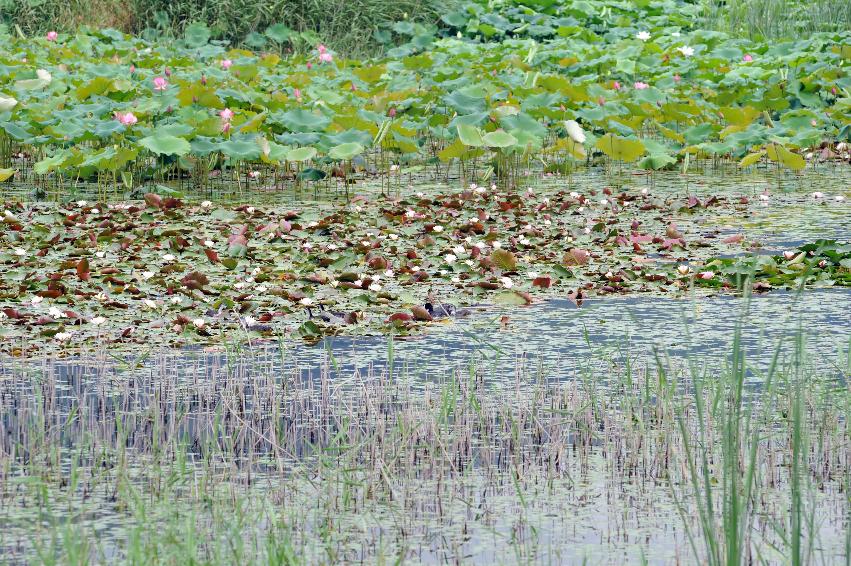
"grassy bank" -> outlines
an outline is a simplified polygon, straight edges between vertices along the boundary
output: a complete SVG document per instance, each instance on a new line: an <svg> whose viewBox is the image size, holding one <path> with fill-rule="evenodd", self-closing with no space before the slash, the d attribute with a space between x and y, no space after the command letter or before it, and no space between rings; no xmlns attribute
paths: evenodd
<svg viewBox="0 0 851 566"><path fill-rule="evenodd" d="M392 36L391 23L406 20L414 22L435 23L442 12L455 5L454 0L401 0L394 2L383 0L359 0L355 2L340 2L336 0L180 0L176 1L154 0L76 0L64 1L48 0L44 2L0 2L0 20L13 28L17 25L26 35L42 35L48 31L72 32L82 26L97 28L113 28L131 34L165 38L182 37L188 25L200 22L208 26L212 38L226 40L234 44L258 48L271 41L265 33L270 27L282 24L292 31L291 43L296 48L302 42L312 45L321 41L338 51L353 56L379 53Z"/></svg>

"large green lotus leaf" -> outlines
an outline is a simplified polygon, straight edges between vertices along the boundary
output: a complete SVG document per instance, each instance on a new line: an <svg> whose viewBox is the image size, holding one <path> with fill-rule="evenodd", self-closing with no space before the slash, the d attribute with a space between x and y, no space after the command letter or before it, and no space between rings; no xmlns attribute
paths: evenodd
<svg viewBox="0 0 851 566"><path fill-rule="evenodd" d="M205 156L219 150L219 144L208 137L195 137L190 143L192 155Z"/></svg>
<svg viewBox="0 0 851 566"><path fill-rule="evenodd" d="M501 120L500 125L507 130L519 130L537 137L543 138L547 135L548 129L526 113L521 113L513 116L507 116Z"/></svg>
<svg viewBox="0 0 851 566"><path fill-rule="evenodd" d="M641 159L638 164L641 169L658 170L667 167L676 163L676 158L667 154L661 153L655 153Z"/></svg>
<svg viewBox="0 0 851 566"><path fill-rule="evenodd" d="M714 128L712 124L707 123L694 126L687 129L682 133L687 143L692 145L707 141L709 137L713 132Z"/></svg>
<svg viewBox="0 0 851 566"><path fill-rule="evenodd" d="M779 144L773 143L766 146L766 154L768 158L785 166L793 170L801 170L805 168L806 162L803 156L792 152Z"/></svg>
<svg viewBox="0 0 851 566"><path fill-rule="evenodd" d="M184 37L186 44L190 47L200 47L208 43L211 36L211 32L207 25L202 22L194 22L185 27Z"/></svg>
<svg viewBox="0 0 851 566"><path fill-rule="evenodd" d="M52 171L59 169L71 154L71 152L67 150L62 150L52 156L47 157L37 162L33 166L33 171L38 175L44 175Z"/></svg>
<svg viewBox="0 0 851 566"><path fill-rule="evenodd" d="M516 145L518 141L513 135L503 130L495 130L497 131L489 132L482 137L483 141L486 146L493 148L507 148Z"/></svg>
<svg viewBox="0 0 851 566"><path fill-rule="evenodd" d="M284 43L288 41L294 32L287 26L281 23L277 23L272 25L265 30L264 34L269 38L278 43Z"/></svg>
<svg viewBox="0 0 851 566"><path fill-rule="evenodd" d="M443 97L443 102L455 110L460 114L471 114L485 111L485 102L483 97L472 96L461 91L457 90Z"/></svg>
<svg viewBox="0 0 851 566"><path fill-rule="evenodd" d="M270 114L270 121L280 124L292 132L316 132L323 131L331 123L331 119L321 114L304 109L296 109L283 113Z"/></svg>
<svg viewBox="0 0 851 566"><path fill-rule="evenodd" d="M219 150L226 156L232 159L239 160L252 160L260 158L261 150L253 137L250 138L232 139L219 143Z"/></svg>
<svg viewBox="0 0 851 566"><path fill-rule="evenodd" d="M458 124L457 129L458 137L463 144L463 145L473 147L481 147L485 145L482 135L480 130L474 126L465 124Z"/></svg>
<svg viewBox="0 0 851 566"><path fill-rule="evenodd" d="M338 145L330 149L327 156L337 160L349 160L360 154L365 150L364 146L356 142L350 142Z"/></svg>
<svg viewBox="0 0 851 566"><path fill-rule="evenodd" d="M327 147L331 147L347 143L357 143L362 145L365 147L371 145L374 137L364 130L356 129L350 129L335 135L328 135L324 137L323 143L327 143Z"/></svg>
<svg viewBox="0 0 851 566"><path fill-rule="evenodd" d="M286 161L297 162L302 162L307 161L316 156L317 152L316 148L312 147L301 147L290 150L286 156Z"/></svg>
<svg viewBox="0 0 851 566"><path fill-rule="evenodd" d="M646 149L644 145L640 140L636 140L625 138L611 134L606 134L596 142L595 147L613 159L627 162L631 162L635 161L645 153Z"/></svg>
<svg viewBox="0 0 851 566"><path fill-rule="evenodd" d="M190 143L185 139L172 135L159 133L141 139L138 143L154 153L162 155L177 155L179 156L186 155L191 149Z"/></svg>

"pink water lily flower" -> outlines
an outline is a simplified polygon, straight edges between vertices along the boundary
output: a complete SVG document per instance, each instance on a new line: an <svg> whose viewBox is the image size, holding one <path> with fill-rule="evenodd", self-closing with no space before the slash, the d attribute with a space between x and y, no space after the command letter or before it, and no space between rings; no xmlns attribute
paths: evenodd
<svg viewBox="0 0 851 566"><path fill-rule="evenodd" d="M639 81L634 83L634 88L637 90L641 90L649 88L650 85L646 83Z"/></svg>
<svg viewBox="0 0 851 566"><path fill-rule="evenodd" d="M228 122L234 117L234 113L231 109L227 108L225 108L219 112L219 115L223 121Z"/></svg>
<svg viewBox="0 0 851 566"><path fill-rule="evenodd" d="M705 272L701 272L698 274L698 278L706 280L712 279L714 277L714 273L711 271L703 271Z"/></svg>
<svg viewBox="0 0 851 566"><path fill-rule="evenodd" d="M57 40L58 38L58 33L55 31L49 31L46 35L46 37L47 41L51 41L52 42Z"/></svg>
<svg viewBox="0 0 851 566"><path fill-rule="evenodd" d="M746 62L751 62L753 61L753 57L749 54L745 54L743 57L743 61Z"/></svg>
<svg viewBox="0 0 851 566"><path fill-rule="evenodd" d="M137 123L138 121L137 117L131 112L124 113L116 112L115 115L116 119L123 125L127 126L131 126Z"/></svg>
<svg viewBox="0 0 851 566"><path fill-rule="evenodd" d="M168 81L163 77L158 77L153 78L154 90L161 91L165 91L168 87Z"/></svg>
<svg viewBox="0 0 851 566"><path fill-rule="evenodd" d="M233 64L232 60L228 59L220 60L220 64L222 68L226 70L230 68Z"/></svg>

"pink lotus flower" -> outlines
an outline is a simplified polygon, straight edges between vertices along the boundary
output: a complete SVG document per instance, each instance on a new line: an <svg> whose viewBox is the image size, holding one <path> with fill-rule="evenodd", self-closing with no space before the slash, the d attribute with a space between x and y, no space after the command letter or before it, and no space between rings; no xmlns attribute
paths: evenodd
<svg viewBox="0 0 851 566"><path fill-rule="evenodd" d="M228 122L234 117L234 113L231 109L227 108L225 108L219 112L219 115L224 122Z"/></svg>
<svg viewBox="0 0 851 566"><path fill-rule="evenodd" d="M311 62L307 62L306 65L307 69L310 70L311 70L313 66Z"/></svg>
<svg viewBox="0 0 851 566"><path fill-rule="evenodd" d="M639 81L634 83L634 88L637 90L641 90L649 88L650 85L646 83Z"/></svg>
<svg viewBox="0 0 851 566"><path fill-rule="evenodd" d="M675 74L673 77L673 79L675 82L679 82L681 81L681 77L679 74Z"/></svg>
<svg viewBox="0 0 851 566"><path fill-rule="evenodd" d="M46 35L46 37L47 41L51 41L52 42L57 40L58 38L58 33L55 31L49 31Z"/></svg>
<svg viewBox="0 0 851 566"><path fill-rule="evenodd" d="M751 62L753 61L753 57L749 54L745 54L743 57L743 61L746 62Z"/></svg>
<svg viewBox="0 0 851 566"><path fill-rule="evenodd" d="M171 71L167 66L164 71L164 75L165 73L166 77L170 77L172 73L171 72Z"/></svg>
<svg viewBox="0 0 851 566"><path fill-rule="evenodd" d="M621 86L619 82L618 81L614 81L612 87L616 90L620 90L621 88Z"/></svg>
<svg viewBox="0 0 851 566"><path fill-rule="evenodd" d="M299 88L294 88L293 92L293 96L297 99L296 100L300 102L302 98L302 96L301 92Z"/></svg>
<svg viewBox="0 0 851 566"><path fill-rule="evenodd" d="M165 91L168 87L168 81L163 77L155 77L153 80L154 90L161 91Z"/></svg>
<svg viewBox="0 0 851 566"><path fill-rule="evenodd" d="M220 64L222 68L226 70L230 68L233 64L232 60L228 59L220 60Z"/></svg>
<svg viewBox="0 0 851 566"><path fill-rule="evenodd" d="M131 74L135 73L136 72L136 68L135 65L131 64L130 69L129 69Z"/></svg>
<svg viewBox="0 0 851 566"><path fill-rule="evenodd" d="M226 134L227 133L228 133L231 128L231 123L223 120L222 125L222 132Z"/></svg>
<svg viewBox="0 0 851 566"><path fill-rule="evenodd" d="M317 51L321 54L323 54L327 52L327 50L326 46L323 45L325 44L319 44L317 47Z"/></svg>
<svg viewBox="0 0 851 566"><path fill-rule="evenodd" d="M325 52L320 54L319 59L321 63L329 63L333 61L333 57L331 53Z"/></svg>
<svg viewBox="0 0 851 566"><path fill-rule="evenodd" d="M131 126L137 123L138 121L137 117L131 112L123 113L119 112L115 112L115 118L123 125L127 126Z"/></svg>
<svg viewBox="0 0 851 566"><path fill-rule="evenodd" d="M396 111L395 107L391 107L388 111L388 117L393 118L396 116Z"/></svg>

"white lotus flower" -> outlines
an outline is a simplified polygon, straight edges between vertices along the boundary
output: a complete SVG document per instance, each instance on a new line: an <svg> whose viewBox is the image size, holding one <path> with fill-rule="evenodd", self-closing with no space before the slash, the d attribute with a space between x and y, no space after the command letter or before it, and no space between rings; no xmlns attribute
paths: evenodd
<svg viewBox="0 0 851 566"><path fill-rule="evenodd" d="M52 76L47 70L43 69L38 69L36 72L37 78L47 82L49 84L52 80Z"/></svg>
<svg viewBox="0 0 851 566"><path fill-rule="evenodd" d="M501 280L502 285L506 288L510 288L513 287L513 281L508 277L502 277Z"/></svg>
<svg viewBox="0 0 851 566"><path fill-rule="evenodd" d="M90 320L92 325L99 326L106 322L106 318L102 316L98 316Z"/></svg>
<svg viewBox="0 0 851 566"><path fill-rule="evenodd" d="M651 37L650 33L646 31L642 31L636 34L636 38L642 41L648 41Z"/></svg>
<svg viewBox="0 0 851 566"><path fill-rule="evenodd" d="M582 144L586 142L586 136L583 130L579 124L574 120L567 120L564 124L569 137L577 143Z"/></svg>
<svg viewBox="0 0 851 566"><path fill-rule="evenodd" d="M692 56L693 55L695 51L693 47L689 46L682 46L677 48L683 56L688 57Z"/></svg>
<svg viewBox="0 0 851 566"><path fill-rule="evenodd" d="M6 97L0 96L0 112L4 112L10 110L16 106L19 102L14 98L10 97Z"/></svg>

